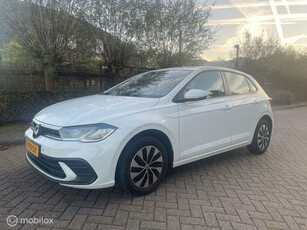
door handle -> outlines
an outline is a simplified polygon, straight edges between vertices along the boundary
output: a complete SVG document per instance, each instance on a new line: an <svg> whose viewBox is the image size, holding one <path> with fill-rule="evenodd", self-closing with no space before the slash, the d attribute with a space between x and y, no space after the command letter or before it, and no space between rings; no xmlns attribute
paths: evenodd
<svg viewBox="0 0 307 230"><path fill-rule="evenodd" d="M224 105L226 106L222 109L225 111L227 111L231 109L232 108L228 105Z"/></svg>

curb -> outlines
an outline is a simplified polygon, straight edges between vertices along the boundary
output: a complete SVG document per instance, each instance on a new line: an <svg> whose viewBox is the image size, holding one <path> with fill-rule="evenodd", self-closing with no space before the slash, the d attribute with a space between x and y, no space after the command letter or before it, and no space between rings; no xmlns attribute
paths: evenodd
<svg viewBox="0 0 307 230"><path fill-rule="evenodd" d="M6 146L9 145L23 145L24 143L24 139L18 139L16 140L2 141L0 141L0 145Z"/></svg>
<svg viewBox="0 0 307 230"><path fill-rule="evenodd" d="M296 108L303 107L307 106L307 103L299 103L301 104L286 105L283 106L283 105L272 106L272 110L274 111L278 110L282 110Z"/></svg>

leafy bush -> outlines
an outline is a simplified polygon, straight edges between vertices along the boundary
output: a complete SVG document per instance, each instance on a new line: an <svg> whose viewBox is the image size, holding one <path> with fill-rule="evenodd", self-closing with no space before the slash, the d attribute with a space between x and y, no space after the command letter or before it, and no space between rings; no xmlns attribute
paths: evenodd
<svg viewBox="0 0 307 230"><path fill-rule="evenodd" d="M292 92L288 91L279 91L275 93L272 96L273 101L274 105L288 105L292 104L293 100L294 100L294 96Z"/></svg>
<svg viewBox="0 0 307 230"><path fill-rule="evenodd" d="M96 92L86 91L80 91L78 92L0 92L0 124L10 123L15 122L26 122L31 121L35 114L44 108L55 103L70 99L93 94Z"/></svg>

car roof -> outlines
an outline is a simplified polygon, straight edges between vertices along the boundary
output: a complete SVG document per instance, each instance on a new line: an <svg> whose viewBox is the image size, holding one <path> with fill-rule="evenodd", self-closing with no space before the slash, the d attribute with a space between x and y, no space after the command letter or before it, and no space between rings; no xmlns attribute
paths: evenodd
<svg viewBox="0 0 307 230"><path fill-rule="evenodd" d="M243 73L242 72L237 70L224 67L212 66L189 66L185 67L175 67L160 69L155 70L153 71L166 70L185 70L189 71L204 70L210 70L227 71L235 72L239 72Z"/></svg>
<svg viewBox="0 0 307 230"><path fill-rule="evenodd" d="M221 71L234 72L246 75L249 75L245 73L234 69L223 67L205 66L193 66L191 67L176 67L160 69L155 70L153 71L166 70L173 70L190 71L204 71L209 70Z"/></svg>

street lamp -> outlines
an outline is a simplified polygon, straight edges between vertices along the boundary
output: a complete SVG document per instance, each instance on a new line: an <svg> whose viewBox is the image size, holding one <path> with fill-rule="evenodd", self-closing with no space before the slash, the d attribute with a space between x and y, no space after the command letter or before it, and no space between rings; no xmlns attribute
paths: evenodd
<svg viewBox="0 0 307 230"><path fill-rule="evenodd" d="M236 50L236 63L235 68L238 69L238 65L239 51L239 44L237 44L234 46Z"/></svg>

